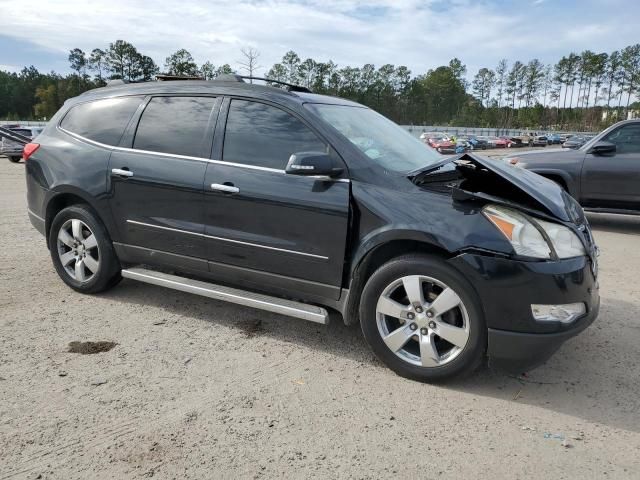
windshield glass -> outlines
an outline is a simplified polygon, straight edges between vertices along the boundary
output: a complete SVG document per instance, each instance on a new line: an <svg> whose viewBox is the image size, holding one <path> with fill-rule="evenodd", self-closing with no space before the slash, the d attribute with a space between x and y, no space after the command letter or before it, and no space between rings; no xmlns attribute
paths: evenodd
<svg viewBox="0 0 640 480"><path fill-rule="evenodd" d="M407 172L419 169L441 161L443 157L398 125L372 110L368 108L342 105L316 104L306 104L307 108L311 109L343 135L369 158L386 169L397 172Z"/></svg>

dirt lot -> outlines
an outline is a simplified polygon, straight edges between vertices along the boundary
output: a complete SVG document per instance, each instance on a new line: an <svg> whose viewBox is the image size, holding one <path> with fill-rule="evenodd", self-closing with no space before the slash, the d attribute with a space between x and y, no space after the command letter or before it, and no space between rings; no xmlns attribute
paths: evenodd
<svg viewBox="0 0 640 480"><path fill-rule="evenodd" d="M439 387L417 383L397 377L374 359L357 328L347 328L336 321L325 327L130 281L100 296L83 296L67 288L55 274L43 239L31 226L26 215L23 165L0 161L0 478L253 478L387 478L395 475L410 478L539 478L640 478L640 217L589 215L600 247L602 311L596 324L566 344L546 365L519 379L483 369L470 379ZM104 351L96 354L68 353L70 342L116 342L90 346L74 343L73 352Z"/></svg>

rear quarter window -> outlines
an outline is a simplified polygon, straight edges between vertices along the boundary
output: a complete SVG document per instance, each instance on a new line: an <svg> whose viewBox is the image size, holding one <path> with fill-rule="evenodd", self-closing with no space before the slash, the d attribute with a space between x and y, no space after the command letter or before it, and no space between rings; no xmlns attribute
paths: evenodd
<svg viewBox="0 0 640 480"><path fill-rule="evenodd" d="M209 118L216 101L215 97L154 97L149 103L144 110L137 128L133 148L136 149L171 154L197 157L205 155L203 148L208 130Z"/></svg>
<svg viewBox="0 0 640 480"><path fill-rule="evenodd" d="M119 143L125 128L141 102L143 98L130 96L97 100L77 105L71 108L64 117L60 125L63 129L97 142L115 146Z"/></svg>

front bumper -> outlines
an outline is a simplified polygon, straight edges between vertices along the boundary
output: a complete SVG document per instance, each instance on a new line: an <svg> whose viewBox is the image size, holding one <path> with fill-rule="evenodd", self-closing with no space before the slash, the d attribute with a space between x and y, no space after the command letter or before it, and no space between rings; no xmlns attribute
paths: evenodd
<svg viewBox="0 0 640 480"><path fill-rule="evenodd" d="M600 303L598 284L594 266L591 259L587 256L555 261L527 262L475 254L462 254L450 260L451 264L460 271L474 286L481 301L488 330L487 351L491 364L504 369L521 372L544 363L565 341L588 327L597 317ZM587 313L568 325L557 322L540 322L535 320L531 311L531 304L565 304L585 302Z"/></svg>

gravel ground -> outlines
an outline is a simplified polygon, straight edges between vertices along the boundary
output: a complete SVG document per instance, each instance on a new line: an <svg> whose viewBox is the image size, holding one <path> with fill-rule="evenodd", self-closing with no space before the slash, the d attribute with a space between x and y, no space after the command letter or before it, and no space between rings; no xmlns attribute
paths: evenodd
<svg viewBox="0 0 640 480"><path fill-rule="evenodd" d="M640 217L589 215L600 247L602 309L600 319L584 333L566 343L548 363L520 378L483 369L471 378L442 386L424 385L397 377L374 358L357 328L348 328L336 321L326 327L126 280L105 295L86 296L73 292L56 277L43 239L31 226L26 215L23 164L12 164L0 157L0 444L0 478L242 478L383 478L397 475L412 478L583 478L640 478L640 287L636 277L640 267ZM116 342L109 351L88 355L68 352L70 342Z"/></svg>

